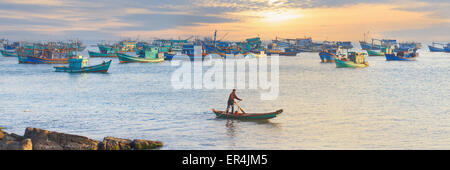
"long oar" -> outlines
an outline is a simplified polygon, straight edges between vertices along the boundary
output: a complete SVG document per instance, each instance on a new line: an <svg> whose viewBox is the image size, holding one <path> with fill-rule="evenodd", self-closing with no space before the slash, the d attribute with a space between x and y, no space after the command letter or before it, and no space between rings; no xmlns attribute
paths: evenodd
<svg viewBox="0 0 450 170"><path fill-rule="evenodd" d="M235 104L238 108L243 114L247 114L246 113L243 108L238 105L238 102L235 102Z"/></svg>

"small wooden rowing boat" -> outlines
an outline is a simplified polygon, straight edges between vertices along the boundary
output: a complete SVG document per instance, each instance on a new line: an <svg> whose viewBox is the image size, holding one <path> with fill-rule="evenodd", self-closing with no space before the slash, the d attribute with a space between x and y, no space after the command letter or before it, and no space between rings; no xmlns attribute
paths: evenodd
<svg viewBox="0 0 450 170"><path fill-rule="evenodd" d="M216 114L217 118L224 118L239 119L250 120L254 120L269 119L274 118L283 112L283 110L281 109L274 112L266 113L248 113L242 114L244 113L236 114L230 114L232 113L226 114L225 111L220 111L213 109L211 110Z"/></svg>

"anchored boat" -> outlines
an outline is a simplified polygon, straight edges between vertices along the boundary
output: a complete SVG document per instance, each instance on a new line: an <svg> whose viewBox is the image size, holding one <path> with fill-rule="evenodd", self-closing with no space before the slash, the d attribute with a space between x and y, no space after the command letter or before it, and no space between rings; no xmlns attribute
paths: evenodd
<svg viewBox="0 0 450 170"><path fill-rule="evenodd" d="M117 54L120 63L131 63L135 62L140 63L157 63L164 62L164 58L149 58L135 57L128 55L120 53Z"/></svg>
<svg viewBox="0 0 450 170"><path fill-rule="evenodd" d="M17 57L17 53L15 52L13 52L5 50L0 50L0 53L5 57Z"/></svg>
<svg viewBox="0 0 450 170"><path fill-rule="evenodd" d="M44 44L37 44L37 43L29 45L23 45L17 49L18 61L19 63L36 64L65 64L69 63L67 59L75 58L77 53L76 48L71 47L64 44L51 42Z"/></svg>
<svg viewBox="0 0 450 170"><path fill-rule="evenodd" d="M113 58L117 57L117 53L102 53L90 51L88 50L89 57L104 57L111 58L115 57Z"/></svg>
<svg viewBox="0 0 450 170"><path fill-rule="evenodd" d="M253 120L258 120L275 118L276 117L284 111L281 109L274 112L264 113L249 113L231 114L232 113L226 114L225 111L220 111L213 109L211 110L216 114L217 118L229 118L234 119Z"/></svg>
<svg viewBox="0 0 450 170"><path fill-rule="evenodd" d="M406 51L391 52L393 51L391 49L388 54L387 52L385 55L387 61L416 61L416 59L419 55L416 48L412 49L409 49Z"/></svg>
<svg viewBox="0 0 450 170"><path fill-rule="evenodd" d="M145 63L157 63L164 62L164 53L160 53L158 50L158 47L151 47L146 49L137 57L131 56L126 54L118 53L118 58L121 64L122 63L128 63L132 62Z"/></svg>
<svg viewBox="0 0 450 170"><path fill-rule="evenodd" d="M335 62L335 58L337 58L336 54L336 50L324 50L320 52L319 55L322 63L333 63Z"/></svg>
<svg viewBox="0 0 450 170"><path fill-rule="evenodd" d="M54 67L56 72L60 72L79 73L84 73L97 72L101 72L105 73L108 71L110 64L112 60L105 62L104 60L102 64L100 64L92 66L87 66L88 61L87 59L83 59L80 55L79 58L69 59L69 67L63 66L56 66Z"/></svg>
<svg viewBox="0 0 450 170"><path fill-rule="evenodd" d="M432 45L428 45L430 52L445 52L445 45L440 43L434 42L432 42ZM435 45L440 45L443 47L438 47Z"/></svg>
<svg viewBox="0 0 450 170"><path fill-rule="evenodd" d="M369 64L366 60L365 62L366 55L365 53L353 52L348 52L348 54L347 58L339 59L338 58L335 62L337 68L361 68L369 66Z"/></svg>
<svg viewBox="0 0 450 170"><path fill-rule="evenodd" d="M384 52L371 50L366 50L368 54L368 56L384 56Z"/></svg>

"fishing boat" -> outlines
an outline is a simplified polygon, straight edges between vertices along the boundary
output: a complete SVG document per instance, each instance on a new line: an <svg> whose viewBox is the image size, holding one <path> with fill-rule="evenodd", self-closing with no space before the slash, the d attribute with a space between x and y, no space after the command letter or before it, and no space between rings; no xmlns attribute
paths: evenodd
<svg viewBox="0 0 450 170"><path fill-rule="evenodd" d="M122 63L131 63L135 62L140 63L157 63L164 62L164 53L160 53L158 50L158 47L151 47L146 49L139 56L136 57L121 53L117 53L118 58L121 64Z"/></svg>
<svg viewBox="0 0 450 170"><path fill-rule="evenodd" d="M373 44L373 43L371 44L367 42L363 41L361 41L359 42L362 49L365 50L378 50L382 47L379 45Z"/></svg>
<svg viewBox="0 0 450 170"><path fill-rule="evenodd" d="M292 46L288 47L282 47L278 46L278 44L273 43L268 45L268 49L267 47L264 51L265 54L270 55L276 54L284 56L296 56L298 52L296 48Z"/></svg>
<svg viewBox="0 0 450 170"><path fill-rule="evenodd" d="M448 43L446 47L445 45L444 51L445 49L445 52L450 53L450 43Z"/></svg>
<svg viewBox="0 0 450 170"><path fill-rule="evenodd" d="M369 57L370 56L383 56L387 53L388 53L389 48L387 47L381 47L379 51L377 50L366 50Z"/></svg>
<svg viewBox="0 0 450 170"><path fill-rule="evenodd" d="M183 45L182 48L182 54L184 54L188 56L191 61L198 60L204 60L204 57L208 55L204 52L204 51L202 46L197 46L197 52L195 49L196 46L192 44L188 44L190 45Z"/></svg>
<svg viewBox="0 0 450 170"><path fill-rule="evenodd" d="M274 118L276 117L284 111L281 109L274 112L264 113L249 113L231 114L232 113L226 114L225 111L220 111L213 109L211 110L216 114L217 118L224 118L228 119L228 118L232 119L251 120L261 120Z"/></svg>
<svg viewBox="0 0 450 170"><path fill-rule="evenodd" d="M384 56L384 52L372 50L366 50L368 54L368 56Z"/></svg>
<svg viewBox="0 0 450 170"><path fill-rule="evenodd" d="M102 57L109 58L113 58L117 57L117 53L105 53L107 54L96 52L90 51L88 50L89 57Z"/></svg>
<svg viewBox="0 0 450 170"><path fill-rule="evenodd" d="M445 50L446 49L437 47L431 46L429 44L428 48L429 47L430 52L445 52Z"/></svg>
<svg viewBox="0 0 450 170"><path fill-rule="evenodd" d="M131 63L135 62L140 63L157 63L164 62L164 58L149 58L135 57L128 55L120 53L117 54L120 63Z"/></svg>
<svg viewBox="0 0 450 170"><path fill-rule="evenodd" d="M401 51L393 52L393 50L392 50L385 54L386 60L389 61L416 61L416 59L419 55L416 48L412 49L408 49L407 51Z"/></svg>
<svg viewBox="0 0 450 170"><path fill-rule="evenodd" d="M430 52L445 52L445 45L440 43L434 42L432 42L432 45L428 45ZM435 45L440 45L443 47L438 47Z"/></svg>
<svg viewBox="0 0 450 170"><path fill-rule="evenodd" d="M366 54L367 53L353 52L348 52L347 57L348 58L336 59L335 63L337 68L361 68L369 66L369 64L366 60L365 62Z"/></svg>
<svg viewBox="0 0 450 170"><path fill-rule="evenodd" d="M17 49L18 62L28 64L69 64L68 60L72 58L76 57L76 48L67 47L65 46L61 46L56 43L48 43L44 44L36 44L26 45L22 46Z"/></svg>
<svg viewBox="0 0 450 170"><path fill-rule="evenodd" d="M337 58L336 51L337 50L324 50L320 52L319 55L322 63L333 63L335 62L335 58Z"/></svg>
<svg viewBox="0 0 450 170"><path fill-rule="evenodd" d="M16 50L16 48L20 46L20 42L14 42L10 44L9 45L9 41L5 40L3 41L6 41L2 43L4 43L3 45L3 49L8 51L12 51Z"/></svg>
<svg viewBox="0 0 450 170"><path fill-rule="evenodd" d="M18 59L19 63L24 64L66 64L70 63L68 61L69 58L59 58L53 59L40 57L28 56L24 56L18 55Z"/></svg>
<svg viewBox="0 0 450 170"><path fill-rule="evenodd" d="M360 45L363 51L364 50L373 50L371 51L378 50L382 50L382 48L387 47L391 47L393 45L397 44L397 42L396 40L388 39L378 39L372 38L371 41L371 43L369 43L365 41L360 41ZM375 44L376 41L380 43L379 44Z"/></svg>
<svg viewBox="0 0 450 170"><path fill-rule="evenodd" d="M105 73L108 71L110 64L112 60L105 62L105 61L101 64L96 65L92 66L87 66L88 59L83 59L81 56L78 58L69 59L69 67L63 66L56 66L54 67L56 72L61 72L78 73L82 73L101 72Z"/></svg>
<svg viewBox="0 0 450 170"><path fill-rule="evenodd" d="M17 57L17 53L15 52L4 50L0 50L0 53L5 57Z"/></svg>
<svg viewBox="0 0 450 170"><path fill-rule="evenodd" d="M339 46L342 47L344 49L352 49L353 47L352 43L349 41L337 41L336 44L339 48Z"/></svg>
<svg viewBox="0 0 450 170"><path fill-rule="evenodd" d="M397 51L407 51L409 49L420 49L422 47L421 43L417 42L405 42L401 43L398 43L398 45L396 49L394 50Z"/></svg>

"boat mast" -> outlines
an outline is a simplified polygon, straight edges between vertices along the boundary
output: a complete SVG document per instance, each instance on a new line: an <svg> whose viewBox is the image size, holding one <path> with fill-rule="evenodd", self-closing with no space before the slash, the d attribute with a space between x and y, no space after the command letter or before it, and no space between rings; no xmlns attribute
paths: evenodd
<svg viewBox="0 0 450 170"><path fill-rule="evenodd" d="M216 46L216 40L217 30L215 30L214 35L214 39L213 44L215 48Z"/></svg>

